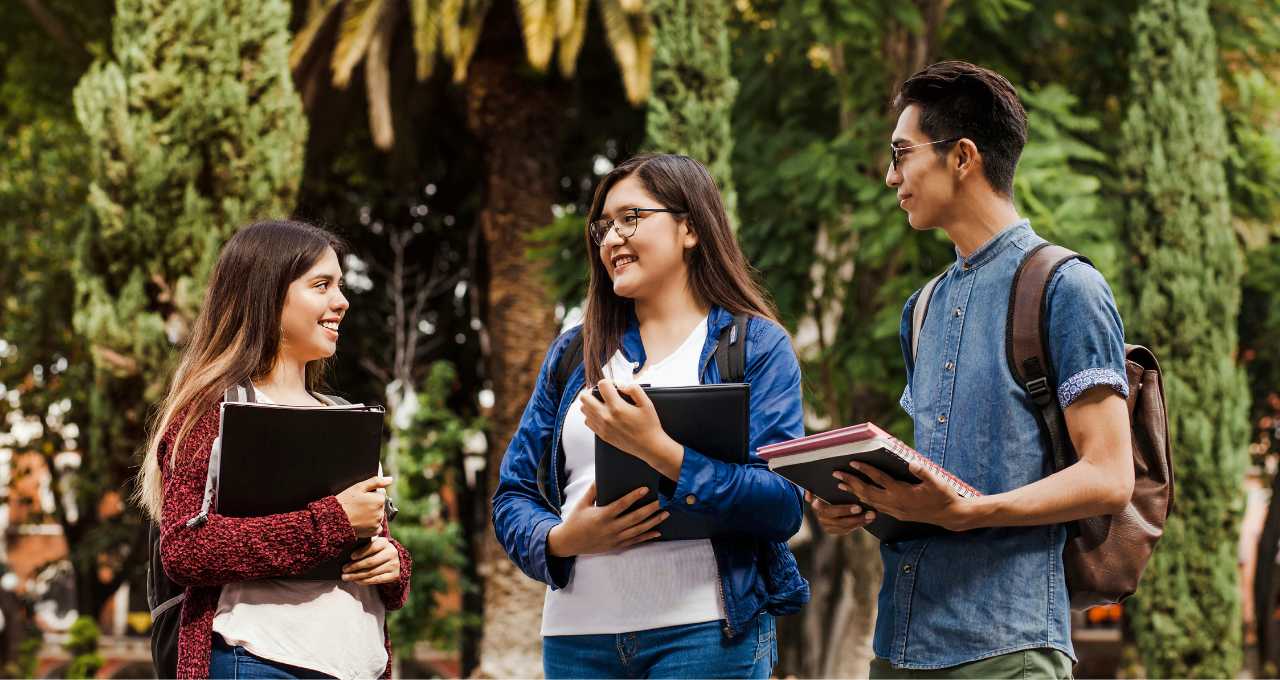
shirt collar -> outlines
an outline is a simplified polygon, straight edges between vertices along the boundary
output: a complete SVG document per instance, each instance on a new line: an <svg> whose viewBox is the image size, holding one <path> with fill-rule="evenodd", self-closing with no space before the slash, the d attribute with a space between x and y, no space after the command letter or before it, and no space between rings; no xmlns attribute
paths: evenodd
<svg viewBox="0 0 1280 680"><path fill-rule="evenodd" d="M627 360L638 366L642 366L646 363L647 359L639 329L638 319L635 314L633 304L628 306L628 327L623 336L620 349ZM704 345L703 354L699 366L706 362L706 354L710 351L711 339L718 339L723 330L733 323L733 314L713 303L710 308L707 321L708 335L708 342Z"/></svg>
<svg viewBox="0 0 1280 680"><path fill-rule="evenodd" d="M1013 242L1023 236L1033 234L1028 219L1024 218L1002 230L978 248L966 258L961 255L958 246L955 250L957 258L956 265L964 272L981 266L991 260Z"/></svg>

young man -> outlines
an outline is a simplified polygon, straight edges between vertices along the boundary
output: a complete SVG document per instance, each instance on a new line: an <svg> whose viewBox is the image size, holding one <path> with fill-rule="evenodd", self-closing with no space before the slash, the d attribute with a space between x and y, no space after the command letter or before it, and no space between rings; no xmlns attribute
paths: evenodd
<svg viewBox="0 0 1280 680"><path fill-rule="evenodd" d="M904 82L895 103L901 113L892 136L892 160L886 178L914 230L942 229L954 244L957 257L933 292L913 361L909 336L918 292L905 303L900 334L909 381L900 403L914 420L916 449L987 495L961 499L925 469L912 470L924 483L902 485L868 467L857 467L883 490L838 471L842 485L869 505L898 518L940 525L958 533L880 546L885 575L879 597L871 677L1069 677L1075 657L1070 638L1070 609L1062 563L1067 521L1121 511L1132 494L1134 476L1125 395L1123 328L1107 283L1093 267L1076 260L1060 268L1050 284L1046 309L1050 359L1069 435L1080 460L1055 474L1029 398L1008 369L1004 340L1012 280L1027 251L1043 241L1017 213L1012 201L1014 171L1027 136L1026 114L1011 84L1001 75L962 61L935 63ZM841 535L865 526L875 515L856 505L831 505L809 497L824 530Z"/></svg>

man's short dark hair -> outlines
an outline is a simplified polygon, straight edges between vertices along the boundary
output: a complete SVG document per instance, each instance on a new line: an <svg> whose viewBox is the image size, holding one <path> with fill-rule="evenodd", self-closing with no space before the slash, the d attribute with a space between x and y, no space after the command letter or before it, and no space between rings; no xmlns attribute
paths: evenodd
<svg viewBox="0 0 1280 680"><path fill-rule="evenodd" d="M1025 111L1012 84L998 73L963 61L944 61L929 66L910 77L902 85L894 101L894 107L899 112L913 104L920 108L919 127L932 141L960 137L971 139L983 157L984 175L995 191L1012 198L1014 173L1022 150L1027 140L1027 120ZM950 145L937 145L936 152L945 155Z"/></svg>

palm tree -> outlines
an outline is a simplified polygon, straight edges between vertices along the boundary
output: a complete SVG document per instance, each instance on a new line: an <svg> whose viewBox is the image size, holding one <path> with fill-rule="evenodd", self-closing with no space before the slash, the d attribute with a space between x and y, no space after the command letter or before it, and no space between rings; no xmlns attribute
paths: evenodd
<svg viewBox="0 0 1280 680"><path fill-rule="evenodd" d="M395 144L391 89L394 40L412 38L415 76L420 82L431 77L441 56L452 64L451 78L465 93L466 123L483 148L485 171L482 207L479 216L487 278L481 301L487 374L495 396L490 422L488 488L495 486L500 461L534 385L543 354L557 330L553 302L545 287L544 262L526 256L525 237L530 231L550 223L559 180L557 132L563 125L567 89L588 27L589 0L310 0L303 27L296 37L290 61L308 110L318 107L318 93L329 87L348 88L356 67L363 64L372 137L379 150L390 150ZM514 568L489 531L483 532L479 572L484 580L484 631L479 654L481 676L530 676L539 670L539 622L543 589ZM648 97L652 56L652 25L642 0L595 0L605 37L617 62L628 101L637 106ZM554 57L558 74L547 74Z"/></svg>
<svg viewBox="0 0 1280 680"><path fill-rule="evenodd" d="M306 79L328 75L334 87L345 90L350 84L355 68L363 63L371 129L376 147L385 151L396 143L391 113L391 47L398 30L407 24L415 51L415 76L420 82L432 77L439 56L452 61L452 80L465 85L490 12L494 7L493 0L310 0L303 27L296 36L289 63L297 76L301 67L321 53L328 54L329 70L305 74ZM539 73L545 73L556 56L559 74L571 80L587 29L590 0L513 0L519 21L526 63ZM652 56L652 26L643 0L596 0L609 46L617 60L630 104L639 105L648 97Z"/></svg>

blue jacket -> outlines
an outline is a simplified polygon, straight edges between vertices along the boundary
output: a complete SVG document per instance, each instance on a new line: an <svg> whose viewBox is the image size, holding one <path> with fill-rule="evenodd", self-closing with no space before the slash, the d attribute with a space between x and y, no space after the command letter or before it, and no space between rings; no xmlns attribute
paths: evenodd
<svg viewBox="0 0 1280 680"><path fill-rule="evenodd" d="M727 518L735 531L712 538L727 618L722 625L725 636L736 637L762 610L777 615L796 613L809 599L809 588L785 542L799 529L804 508L800 489L771 471L755 453L760 446L803 436L802 401L799 365L785 330L768 320L753 317L748 320L744 380L750 384L750 436L748 465L727 464L687 447L673 494L659 497L662 508L677 502L682 509ZM493 499L493 523L498 541L524 573L556 589L566 586L571 578L575 559L554 557L547 552L547 535L562 519L559 511L564 501L564 482L555 471L561 469L561 428L567 412L584 385L584 368L580 363L570 375L563 394L556 394L555 365L574 337L582 331L580 325L564 333L552 344L541 367L533 394L501 464L499 485ZM711 359L721 332L733 322L731 313L713 306L708 319L708 337L701 354L701 383L720 383L718 366ZM643 367L646 357L634 317L620 348L627 359ZM538 466L542 455L549 455L544 482L550 504L539 491Z"/></svg>

